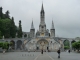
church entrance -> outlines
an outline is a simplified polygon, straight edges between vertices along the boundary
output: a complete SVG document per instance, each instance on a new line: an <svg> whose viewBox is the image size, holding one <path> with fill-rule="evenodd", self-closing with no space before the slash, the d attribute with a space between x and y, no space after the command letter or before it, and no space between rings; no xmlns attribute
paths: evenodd
<svg viewBox="0 0 80 60"><path fill-rule="evenodd" d="M35 46L37 46L37 50L44 50L44 51L48 50L49 46L48 48L49 44L48 41L44 39L40 39L42 40L37 41L37 45Z"/></svg>

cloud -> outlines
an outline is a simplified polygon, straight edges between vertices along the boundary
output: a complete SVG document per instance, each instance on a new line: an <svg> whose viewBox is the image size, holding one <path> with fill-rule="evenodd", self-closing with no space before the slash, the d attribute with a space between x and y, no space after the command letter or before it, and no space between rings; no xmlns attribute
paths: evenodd
<svg viewBox="0 0 80 60"><path fill-rule="evenodd" d="M45 20L47 27L47 29L50 29L52 21L53 18L53 20L56 32L56 36L65 37L74 37L74 38L79 36L80 38L80 31L79 33L80 29L80 25L79 27L80 23L80 1L78 0L44 0L43 2L45 13ZM15 23L18 27L18 23L20 19L22 21L22 25L23 31L29 32L31 27L32 17L33 19L34 26L37 32L37 29L39 29L40 19L40 13L42 2L41 0L0 0L0 4L3 8L3 10L4 14L6 10L9 10L10 11L10 15L14 17L15 21Z"/></svg>

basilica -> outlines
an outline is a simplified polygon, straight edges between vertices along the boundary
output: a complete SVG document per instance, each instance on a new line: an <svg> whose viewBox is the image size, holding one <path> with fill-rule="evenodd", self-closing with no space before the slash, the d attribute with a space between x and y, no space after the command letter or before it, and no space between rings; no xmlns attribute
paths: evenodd
<svg viewBox="0 0 80 60"><path fill-rule="evenodd" d="M40 20L39 29L36 33L35 30L34 25L32 20L32 22L30 32L26 32L28 33L25 32L23 35L27 34L26 35L30 34L31 39L25 46L26 49L29 50L33 50L31 51L35 50L39 50L39 51L43 49L44 51L48 50L55 51L61 48L63 48L63 45L61 41L59 40L60 41L55 40L55 30L53 21L52 20L52 25L50 31L50 33L48 29L46 29L45 16L45 12L43 7L43 3L41 8L40 15Z"/></svg>
<svg viewBox="0 0 80 60"><path fill-rule="evenodd" d="M9 43L12 42L12 46L10 46L12 50L16 50L31 51L42 51L40 50L49 51L47 50L52 51L58 51L56 50L61 49L61 51L64 51L64 46L67 46L63 43L68 42L69 49L72 50L72 43L79 40L79 39L74 38L70 38L58 37L55 36L55 30L53 20L52 23L51 28L49 31L46 27L45 18L45 12L43 6L43 5L42 3L40 14L40 21L39 28L36 33L35 30L34 25L32 20L30 31L31 32L23 32L23 36L22 34L23 37L19 38L17 36L14 38L7 38L9 39L4 38L0 40L0 41L9 42Z"/></svg>

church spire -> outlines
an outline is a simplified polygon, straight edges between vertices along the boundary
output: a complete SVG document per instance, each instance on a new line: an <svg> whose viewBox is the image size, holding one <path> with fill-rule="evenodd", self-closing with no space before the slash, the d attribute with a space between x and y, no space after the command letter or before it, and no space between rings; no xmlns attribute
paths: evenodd
<svg viewBox="0 0 80 60"><path fill-rule="evenodd" d="M54 24L52 19L52 25L51 29L54 29Z"/></svg>
<svg viewBox="0 0 80 60"><path fill-rule="evenodd" d="M43 2L42 4L42 6L41 10L44 10L43 6Z"/></svg>
<svg viewBox="0 0 80 60"><path fill-rule="evenodd" d="M31 29L34 29L33 21L32 19Z"/></svg>
<svg viewBox="0 0 80 60"><path fill-rule="evenodd" d="M44 13L43 3L42 2L41 13L43 12Z"/></svg>

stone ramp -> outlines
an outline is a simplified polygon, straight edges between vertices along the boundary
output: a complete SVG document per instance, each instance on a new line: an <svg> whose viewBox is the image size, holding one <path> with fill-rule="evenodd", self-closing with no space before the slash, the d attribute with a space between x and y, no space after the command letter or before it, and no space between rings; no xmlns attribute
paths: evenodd
<svg viewBox="0 0 80 60"><path fill-rule="evenodd" d="M43 53L45 54L41 54L37 56L34 60L55 60L48 55L49 54Z"/></svg>

